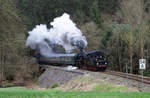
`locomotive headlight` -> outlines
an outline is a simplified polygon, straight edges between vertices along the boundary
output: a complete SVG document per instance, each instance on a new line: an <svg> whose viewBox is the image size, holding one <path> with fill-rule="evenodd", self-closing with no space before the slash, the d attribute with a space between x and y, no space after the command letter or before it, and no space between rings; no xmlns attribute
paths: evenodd
<svg viewBox="0 0 150 98"><path fill-rule="evenodd" d="M107 64L105 61L105 66Z"/></svg>
<svg viewBox="0 0 150 98"><path fill-rule="evenodd" d="M97 67L99 65L98 61L97 63Z"/></svg>

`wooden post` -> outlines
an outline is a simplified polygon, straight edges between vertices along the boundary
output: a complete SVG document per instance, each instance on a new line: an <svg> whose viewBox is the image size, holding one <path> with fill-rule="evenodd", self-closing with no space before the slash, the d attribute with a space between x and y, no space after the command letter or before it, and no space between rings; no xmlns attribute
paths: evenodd
<svg viewBox="0 0 150 98"><path fill-rule="evenodd" d="M2 41L0 41L0 69L2 69L2 50L1 52L2 46ZM0 88L2 85L2 70L0 70Z"/></svg>
<svg viewBox="0 0 150 98"><path fill-rule="evenodd" d="M142 88L141 86L142 90L144 86L143 85L143 68L142 71Z"/></svg>
<svg viewBox="0 0 150 98"><path fill-rule="evenodd" d="M126 85L128 86L128 66L126 62L126 75L127 81L126 82L127 84Z"/></svg>
<svg viewBox="0 0 150 98"><path fill-rule="evenodd" d="M1 66L0 75L0 87L4 86L3 85L2 81L3 83L3 43L4 42L0 41L0 46L1 44L0 49L0 66L1 64L0 68Z"/></svg>

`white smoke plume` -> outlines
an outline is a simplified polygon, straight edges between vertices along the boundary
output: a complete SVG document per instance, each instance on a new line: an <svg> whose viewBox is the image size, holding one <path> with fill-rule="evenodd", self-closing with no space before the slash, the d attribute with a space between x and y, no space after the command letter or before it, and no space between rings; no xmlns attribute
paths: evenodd
<svg viewBox="0 0 150 98"><path fill-rule="evenodd" d="M28 39L27 37L26 45L40 53L43 56L48 56L46 57L53 55L55 52L55 46L58 45L62 45L67 53L71 52L73 49L77 48L82 49L86 47L87 46L87 42L85 36L83 36L81 31L77 28L75 23L71 20L69 15L66 13L65 12L62 16L58 17L55 18L53 22L52 22L49 24L53 27L51 28L49 30L45 24L36 25L36 26L33 30L28 32L29 34Z"/></svg>

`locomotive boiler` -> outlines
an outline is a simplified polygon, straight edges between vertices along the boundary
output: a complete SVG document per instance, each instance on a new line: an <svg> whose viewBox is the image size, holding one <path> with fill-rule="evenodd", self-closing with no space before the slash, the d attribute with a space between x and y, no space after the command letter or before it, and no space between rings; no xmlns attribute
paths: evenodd
<svg viewBox="0 0 150 98"><path fill-rule="evenodd" d="M103 71L105 70L107 66L107 62L104 59L104 55L101 51L97 50L95 50L86 52L83 51L79 53L65 54L52 54L52 55L48 57L40 56L37 57L39 64L44 64L58 66L64 66L69 65L77 67L81 69L84 69L98 71Z"/></svg>

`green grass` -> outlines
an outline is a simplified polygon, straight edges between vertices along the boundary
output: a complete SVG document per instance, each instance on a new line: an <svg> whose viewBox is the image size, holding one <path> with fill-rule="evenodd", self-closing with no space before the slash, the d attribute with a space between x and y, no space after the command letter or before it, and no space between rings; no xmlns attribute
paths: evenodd
<svg viewBox="0 0 150 98"><path fill-rule="evenodd" d="M74 91L70 92L63 92L51 89L43 90L38 90L26 89L22 87L18 87L16 88L6 88L0 89L0 98L150 98L150 93L148 92L133 92L131 93L127 92L129 93L113 92L99 92L95 91L83 92Z"/></svg>
<svg viewBox="0 0 150 98"><path fill-rule="evenodd" d="M94 87L92 91L106 92L127 92L128 90L128 88L124 86L119 85L121 86L115 86L111 84L98 84L95 88Z"/></svg>

